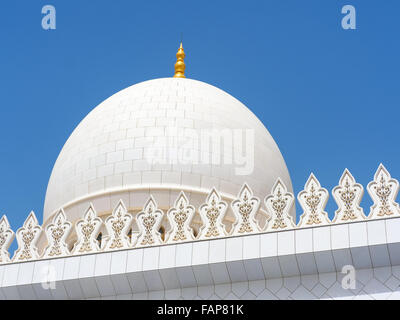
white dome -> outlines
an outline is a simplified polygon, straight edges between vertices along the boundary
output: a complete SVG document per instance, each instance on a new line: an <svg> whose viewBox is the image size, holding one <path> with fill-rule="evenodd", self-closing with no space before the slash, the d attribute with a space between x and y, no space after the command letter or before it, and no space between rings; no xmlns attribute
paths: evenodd
<svg viewBox="0 0 400 320"><path fill-rule="evenodd" d="M225 92L215 87L196 80L172 78L163 78L139 83L119 92L106 100L88 114L71 135L61 151L52 171L47 190L44 208L44 222L58 210L63 207L72 222L81 217L90 202L94 203L95 208L100 215L109 213L119 199L123 199L128 208L132 210L142 207L147 197L152 194L161 207L167 207L173 203L179 190L184 190L194 205L198 205L204 201L207 193L214 187L226 198L235 198L244 182L248 183L256 195L262 199L269 193L277 178L280 177L292 192L292 187L288 171L283 158L275 142L267 130L254 114L240 102ZM254 129L254 167L249 174L239 176L238 171L244 164L238 164L233 145L238 141L222 144L220 162L208 163L201 160L184 163L171 161L179 151L174 144L167 141L177 127L179 131L176 135L185 140L183 148L193 156L200 149L203 156L211 155L195 144L190 132L209 132L213 129L232 133L248 129ZM167 162L160 150L166 151L171 157ZM154 148L163 144L166 149ZM248 139L248 144L244 148L253 145Z"/></svg>

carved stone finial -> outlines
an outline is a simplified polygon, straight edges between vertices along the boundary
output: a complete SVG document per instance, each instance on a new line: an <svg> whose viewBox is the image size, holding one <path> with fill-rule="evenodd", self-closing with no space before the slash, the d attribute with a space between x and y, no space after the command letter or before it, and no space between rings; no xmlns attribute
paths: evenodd
<svg viewBox="0 0 400 320"><path fill-rule="evenodd" d="M268 212L270 214L270 218L268 222L267 221L266 231L276 231L284 229L291 229L296 227L292 217L289 213L293 205L294 201L294 196L288 192L286 187L280 178L278 178L272 189L272 191L270 195L266 197L264 201Z"/></svg>
<svg viewBox="0 0 400 320"><path fill-rule="evenodd" d="M400 214L399 204L395 202L399 189L399 182L395 179L391 178L390 174L384 166L381 163L374 176L374 180L369 183L367 187L368 192L374 202L370 209L369 219L384 218L390 216L394 216Z"/></svg>
<svg viewBox="0 0 400 320"><path fill-rule="evenodd" d="M71 231L72 225L66 218L65 212L61 209L54 217L52 223L46 227L46 234L48 241L48 245L45 250L43 257L46 258L66 256L70 254L66 240Z"/></svg>
<svg viewBox="0 0 400 320"><path fill-rule="evenodd" d="M364 212L360 205L364 192L361 184L356 183L355 179L352 175L348 169L345 169L339 181L339 185L332 190L332 194L339 208L335 212L335 216L331 223L339 223L346 222L361 221L366 219Z"/></svg>
<svg viewBox="0 0 400 320"><path fill-rule="evenodd" d="M13 258L14 262L33 260L39 258L38 248L36 246L38 240L41 234L42 230L35 215L33 211L32 211L27 218L24 223L23 227L17 230L16 235L17 241L19 246Z"/></svg>
<svg viewBox="0 0 400 320"><path fill-rule="evenodd" d="M139 228L139 235L136 244L137 247L147 246L154 245L158 245L162 244L162 240L159 231L164 214L161 210L159 210L155 201L151 195L144 207L142 212L138 213L137 217L137 221Z"/></svg>
<svg viewBox="0 0 400 320"><path fill-rule="evenodd" d="M256 215L260 206L260 199L253 196L253 193L249 186L245 183L242 187L238 195L238 199L234 200L231 204L231 206L236 218L236 222L233 224L231 235L240 235L258 232L259 228L258 224L255 218Z"/></svg>
<svg viewBox="0 0 400 320"><path fill-rule="evenodd" d="M167 216L172 229L168 232L167 243L173 243L191 240L195 240L193 234L190 224L192 220L195 213L195 208L191 205L190 205L188 200L184 193L185 192L181 192L175 202L174 207L167 212Z"/></svg>
<svg viewBox="0 0 400 320"><path fill-rule="evenodd" d="M0 264L4 263L11 262L10 255L8 251L8 249L12 242L15 236L14 232L11 230L10 225L6 216L4 214L0 221Z"/></svg>
<svg viewBox="0 0 400 320"><path fill-rule="evenodd" d="M77 242L72 250L72 254L83 254L87 253L96 252L100 250L99 244L97 240L98 235L102 224L102 220L98 217L96 211L91 203L83 218L77 222L75 227L78 238Z"/></svg>
<svg viewBox="0 0 400 320"><path fill-rule="evenodd" d="M221 197L214 187L206 199L206 203L201 206L199 210L200 215L204 225L200 228L198 239L207 239L221 237L226 235L226 231L222 221L225 215L228 206L227 203L221 200Z"/></svg>
<svg viewBox="0 0 400 320"><path fill-rule="evenodd" d="M317 178L316 178L312 172L305 185L304 190L298 194L298 200L303 210L298 227L303 227L317 225L325 225L330 224L328 213L324 211L329 197L329 192L324 188L322 188Z"/></svg>
<svg viewBox="0 0 400 320"><path fill-rule="evenodd" d="M133 218L131 214L127 212L127 210L122 200L120 200L110 216L105 220L105 224L108 234L104 239L104 250L112 250L126 248L130 248L130 240L127 234L128 234Z"/></svg>

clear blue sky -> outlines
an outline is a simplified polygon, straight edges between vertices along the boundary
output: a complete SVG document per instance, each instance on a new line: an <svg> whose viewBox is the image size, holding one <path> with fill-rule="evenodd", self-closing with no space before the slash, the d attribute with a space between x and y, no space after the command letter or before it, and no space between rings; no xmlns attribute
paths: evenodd
<svg viewBox="0 0 400 320"><path fill-rule="evenodd" d="M208 1L58 0L0 1L0 64L1 107L0 112L0 213L7 215L14 230L21 226L30 210L34 210L41 221L46 187L54 162L68 136L89 111L109 96L130 85L149 79L171 76L181 32L183 32L188 76L217 86L241 100L260 118L277 142L287 163L296 193L301 190L310 172L314 172L324 186L332 191L345 167L349 168L358 181L366 186L382 161L394 177L400 178L399 118L400 98L400 66L399 21L400 2L396 0L379 1L341 0ZM41 27L41 7L48 3L57 8L57 30L45 32ZM357 30L341 29L341 7L346 4L353 4L357 11ZM331 217L336 207L331 195L327 208ZM368 214L371 201L366 193L362 204ZM297 203L297 213L302 213Z"/></svg>

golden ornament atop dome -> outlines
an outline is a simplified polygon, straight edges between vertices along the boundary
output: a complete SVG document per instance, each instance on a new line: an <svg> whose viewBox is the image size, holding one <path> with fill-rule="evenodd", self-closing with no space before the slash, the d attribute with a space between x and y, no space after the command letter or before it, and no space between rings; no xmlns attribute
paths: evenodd
<svg viewBox="0 0 400 320"><path fill-rule="evenodd" d="M174 78L185 78L185 73L184 75L185 69L185 62L184 64L185 53L183 49L182 43L181 41L180 47L176 55L177 59L177 61L175 65L175 71Z"/></svg>

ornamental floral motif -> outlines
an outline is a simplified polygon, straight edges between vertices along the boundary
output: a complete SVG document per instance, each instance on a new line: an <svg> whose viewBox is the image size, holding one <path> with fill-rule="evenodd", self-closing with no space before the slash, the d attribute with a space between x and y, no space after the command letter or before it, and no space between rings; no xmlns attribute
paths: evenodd
<svg viewBox="0 0 400 320"><path fill-rule="evenodd" d="M203 225L199 232L199 239L206 239L219 237L227 235L224 227L223 220L228 206L227 203L221 200L221 197L218 193L214 187L211 192L206 199L206 203L201 206L199 210Z"/></svg>
<svg viewBox="0 0 400 320"><path fill-rule="evenodd" d="M270 218L268 222L266 227L266 231L276 231L278 230L296 228L291 215L290 216L290 211L293 205L294 197L291 193L287 192L287 188L279 177L272 189L272 191L270 195L266 197L264 201L268 212L270 214Z"/></svg>
<svg viewBox="0 0 400 320"><path fill-rule="evenodd" d="M157 205L152 196L146 203L142 212L138 213L137 220L139 228L139 234L136 246L142 246L157 245L162 244L161 236L159 231L163 217L163 212L157 208Z"/></svg>
<svg viewBox="0 0 400 320"><path fill-rule="evenodd" d="M170 209L167 213L168 219L171 226L171 229L168 235L167 243L171 243L192 240L194 239L192 231L190 224L192 220L195 213L195 208L191 205L189 205L189 201L183 192L181 192L175 202L174 207Z"/></svg>
<svg viewBox="0 0 400 320"><path fill-rule="evenodd" d="M327 212L324 211L326 205L329 197L328 191L324 188L322 188L319 182L315 176L311 174L305 185L305 189L298 194L298 200L303 210L303 213L300 218L299 227L309 226L316 225L325 225L330 223Z"/></svg>
<svg viewBox="0 0 400 320"><path fill-rule="evenodd" d="M374 180L368 184L367 188L368 192L373 200L373 204L370 209L370 213L368 218L372 219L379 218L383 218L388 216L392 216L400 214L399 204L395 202L398 193L399 187L399 182L395 179L391 178L390 174L382 164L380 165L376 173L375 172Z"/></svg>
<svg viewBox="0 0 400 320"><path fill-rule="evenodd" d="M240 191L238 195L238 199L232 202L231 206L236 218L236 222L232 229L232 235L238 235L258 232L259 230L258 224L255 218L256 213L257 214L260 204L260 200L256 197L253 196L253 192L247 184L244 184Z"/></svg>
<svg viewBox="0 0 400 320"><path fill-rule="evenodd" d="M39 225L36 217L33 210L26 219L22 228L18 229L16 234L18 245L18 249L13 257L13 261L23 261L37 259L39 258L38 248L36 246L38 240L41 234L42 229Z"/></svg>
<svg viewBox="0 0 400 320"><path fill-rule="evenodd" d="M130 240L127 234L128 234L133 218L131 214L128 213L126 208L121 199L114 209L112 213L105 221L106 228L108 233L104 240L105 246L104 245L105 250L112 250L117 249L126 248L130 247Z"/></svg>
<svg viewBox="0 0 400 320"><path fill-rule="evenodd" d="M76 230L78 238L77 242L73 250L73 254L82 254L86 253L99 251L100 249L97 239L100 229L102 225L102 220L98 216L91 203L85 214L83 219L79 220L76 224Z"/></svg>
<svg viewBox="0 0 400 320"><path fill-rule="evenodd" d="M364 192L362 185L357 183L352 175L346 168L339 181L339 185L334 188L332 192L334 198L339 208L335 212L335 217L332 222L335 223L359 221L366 219L363 209L359 206Z"/></svg>
<svg viewBox="0 0 400 320"><path fill-rule="evenodd" d="M67 221L64 211L60 210L55 216L51 224L46 227L46 234L49 244L44 252L44 257L48 258L55 257L65 256L69 254L68 246L66 242L67 238L70 233L72 227L71 223Z"/></svg>
<svg viewBox="0 0 400 320"><path fill-rule="evenodd" d="M0 223L0 264L10 262L10 255L8 251L8 249L13 240L15 236L14 232L11 230L10 225L6 216L5 215L1 218Z"/></svg>
<svg viewBox="0 0 400 320"><path fill-rule="evenodd" d="M108 232L103 239L103 249L110 250L129 248L135 245L139 247L164 244L160 231L164 215L151 196L136 218L140 231L132 231L131 226L133 219L121 200L104 223ZM65 214L62 209L55 215L51 223L46 228L47 246L44 250L43 258L50 258L96 252L100 250L98 238L102 222L91 204L83 218L77 222L75 230L78 238L73 250L70 253L66 242L71 230L71 223L66 220ZM24 223L16 233L18 247L11 261L8 252L14 234L5 215L0 220L0 263L19 262L39 259L37 244L42 232L35 215L32 211ZM367 189L373 201L369 218L374 219L400 216L400 207L395 201L399 188L398 180L392 178L384 166L380 165L374 176L374 180L368 184ZM367 220L360 203L363 195L363 187L357 183L347 168L342 175L337 186L331 192L338 206L332 223L341 223ZM316 226L330 223L325 207L329 196L327 190L323 188L312 173L304 186L304 190L299 193L298 199L303 211L298 227ZM264 200L268 216L268 220L264 231L268 232L297 228L291 215L294 197L279 178L274 185L270 194ZM256 198L248 185L244 184L235 200L231 203L232 211L236 218L230 234L235 236L260 232L259 226L255 216L260 208L260 200ZM228 235L223 222L228 206L221 198L220 194L213 188L203 205L198 209L203 224L199 231L198 240L217 238ZM166 216L171 227L166 235L165 243L174 243L194 240L191 224L196 211L182 191Z"/></svg>

